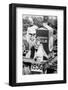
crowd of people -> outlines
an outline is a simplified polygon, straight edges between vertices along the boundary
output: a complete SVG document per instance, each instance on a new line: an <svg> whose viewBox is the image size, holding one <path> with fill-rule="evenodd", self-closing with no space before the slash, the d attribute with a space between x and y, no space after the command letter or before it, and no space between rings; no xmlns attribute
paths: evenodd
<svg viewBox="0 0 68 90"><path fill-rule="evenodd" d="M48 60L50 58L50 54L49 56L45 50L44 51L43 45L40 41L40 38L37 37L36 32L36 31L39 27L36 25L34 25L32 20L31 18L32 25L27 28L27 33L26 31L25 38L23 40L23 60L24 60L23 63L23 73L24 75L29 74L31 74L31 63L27 62L26 64L24 59L28 59L29 59L29 62L31 60L36 62L40 62L39 63L43 61L45 57L45 60ZM46 73L46 72L45 71L45 73Z"/></svg>

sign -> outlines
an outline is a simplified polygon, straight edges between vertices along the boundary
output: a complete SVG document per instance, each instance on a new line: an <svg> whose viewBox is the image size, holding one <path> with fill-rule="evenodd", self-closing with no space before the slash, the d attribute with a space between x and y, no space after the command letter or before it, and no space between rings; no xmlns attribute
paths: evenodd
<svg viewBox="0 0 68 90"><path fill-rule="evenodd" d="M38 72L43 72L42 69L43 69L43 65L41 64L37 64L39 63L35 64L37 63L31 65L31 71Z"/></svg>

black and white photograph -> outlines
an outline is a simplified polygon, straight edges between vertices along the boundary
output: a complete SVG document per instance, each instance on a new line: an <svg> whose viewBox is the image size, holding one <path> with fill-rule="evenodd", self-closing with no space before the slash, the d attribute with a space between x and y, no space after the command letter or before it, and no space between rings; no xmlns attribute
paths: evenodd
<svg viewBox="0 0 68 90"><path fill-rule="evenodd" d="M9 39L10 53L9 58L10 56L9 65L9 83L11 86L15 86L34 85L51 84L66 83L66 16L66 7L56 6L39 5L23 4L11 4L10 7L10 14L9 12L10 20L10 26Z"/></svg>
<svg viewBox="0 0 68 90"><path fill-rule="evenodd" d="M54 73L56 74L58 72L57 69L58 64L56 63L58 62L57 57L57 16L48 16L44 15L46 16L41 15L43 16L37 15L22 15L22 28L23 26L22 32L22 36L23 42L22 40L23 45L22 49L23 53L23 58L22 62L23 60L22 72L23 70L22 74L24 75L39 74L54 74Z"/></svg>

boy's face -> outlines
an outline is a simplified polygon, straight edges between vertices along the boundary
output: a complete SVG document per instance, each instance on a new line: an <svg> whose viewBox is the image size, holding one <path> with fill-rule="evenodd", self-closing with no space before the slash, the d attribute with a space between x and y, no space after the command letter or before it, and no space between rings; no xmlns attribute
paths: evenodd
<svg viewBox="0 0 68 90"><path fill-rule="evenodd" d="M34 42L32 41L35 41L36 37L36 33L30 33L32 32L29 33L30 41Z"/></svg>

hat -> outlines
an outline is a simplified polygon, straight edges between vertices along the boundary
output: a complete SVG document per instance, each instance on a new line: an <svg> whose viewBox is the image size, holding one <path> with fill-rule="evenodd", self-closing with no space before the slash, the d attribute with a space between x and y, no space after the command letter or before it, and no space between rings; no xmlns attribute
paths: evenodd
<svg viewBox="0 0 68 90"><path fill-rule="evenodd" d="M27 29L27 33L36 33L36 30L39 28L35 25L31 26L33 27L28 27Z"/></svg>

